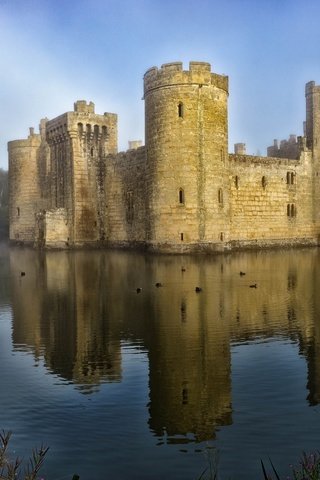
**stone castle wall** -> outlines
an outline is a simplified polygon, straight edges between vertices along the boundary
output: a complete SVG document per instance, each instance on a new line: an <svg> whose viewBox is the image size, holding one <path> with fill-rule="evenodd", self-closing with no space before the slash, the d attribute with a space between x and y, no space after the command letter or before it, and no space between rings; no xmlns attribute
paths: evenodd
<svg viewBox="0 0 320 480"><path fill-rule="evenodd" d="M299 158L300 149L300 145L297 139L296 135L290 135L289 140L280 140L280 144L276 138L273 145L267 148L267 156L270 157L297 159Z"/></svg>
<svg viewBox="0 0 320 480"><path fill-rule="evenodd" d="M125 152L122 152L115 156L108 156L107 161L106 187L106 205L107 241L112 244L125 245L145 242L146 228L146 153L145 146Z"/></svg>
<svg viewBox="0 0 320 480"><path fill-rule="evenodd" d="M198 62L190 62L189 71L182 71L182 63L166 64L159 69L154 68L147 71L144 78L144 91L146 118L146 144L148 148L147 163L147 199L148 217L147 235L150 243L168 245L179 243L182 249L184 244L205 241L213 237L225 221L227 213L227 207L224 211L215 203L216 196L213 191L226 187L228 180L226 167L228 143L227 114L228 78L211 73L210 64Z"/></svg>
<svg viewBox="0 0 320 480"><path fill-rule="evenodd" d="M38 134L34 134L33 129L30 129L30 134L27 139L8 142L9 162L9 223L10 227L9 232L10 239L14 240L18 242L33 243L35 236L35 216L38 211L47 207L47 200L41 193L41 187L40 183L41 179L39 175L40 154L41 136Z"/></svg>
<svg viewBox="0 0 320 480"><path fill-rule="evenodd" d="M144 92L146 131L145 146L139 146L140 142L131 141L129 151L117 153L117 115L109 113L96 114L94 104L82 100L75 103L73 112L68 112L52 120L41 120L39 136L32 131L26 140L9 142L10 220L10 239L46 247L112 246L139 247L165 252L214 252L246 247L261 247L274 245L317 244L320 232L320 138L320 88L310 81L306 88L306 114L305 137L290 136L288 141L277 142L267 150L273 156L263 157L246 155L244 143L236 144L236 154L228 154L228 77L211 72L210 64L203 62L190 62L188 70L183 70L182 63L176 62L149 69L144 76Z"/></svg>
<svg viewBox="0 0 320 480"><path fill-rule="evenodd" d="M232 174L231 184L230 241L241 244L254 242L258 240L262 242L280 242L293 243L302 239L307 243L316 237L316 229L313 221L312 174L311 152L302 152L299 160L244 156L230 155L230 170Z"/></svg>
<svg viewBox="0 0 320 480"><path fill-rule="evenodd" d="M320 130L320 86L316 86L314 80L306 84L305 92L306 100L306 143L308 148L312 151L313 157L313 177L312 179L313 183L312 188L313 200L315 208L314 211L314 216L316 223L320 222L320 210L318 206L320 205Z"/></svg>
<svg viewBox="0 0 320 480"><path fill-rule="evenodd" d="M106 170L105 159L106 155L117 153L117 116L113 114L96 115L94 111L94 105L91 101L88 105L85 101L77 101L74 106L74 112L69 112L47 123L47 139L51 149L52 181L53 190L50 197L55 199L55 208L63 207L67 209L70 227L69 240L70 244L94 243L105 240L105 225L103 213L105 209L105 178Z"/></svg>

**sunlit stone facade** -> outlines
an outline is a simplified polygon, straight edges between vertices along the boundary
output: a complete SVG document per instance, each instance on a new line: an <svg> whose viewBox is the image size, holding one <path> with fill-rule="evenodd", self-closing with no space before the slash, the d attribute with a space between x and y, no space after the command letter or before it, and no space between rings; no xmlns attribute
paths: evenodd
<svg viewBox="0 0 320 480"><path fill-rule="evenodd" d="M39 135L31 129L28 139L9 142L10 218L10 238L12 242L25 243L41 247L66 248L89 246L109 246L139 248L163 252L218 252L241 248L292 245L317 245L320 232L320 186L319 182L320 88L310 81L306 87L306 112L305 135L268 147L269 157L247 155L245 144L236 144L236 154L228 154L228 77L211 72L210 64L203 62L190 62L188 71L183 69L182 63L176 62L149 69L144 77L145 123L145 147L131 141L129 151L117 153L117 114L96 114L94 104L81 101L75 103L74 110L51 120L41 120Z"/></svg>

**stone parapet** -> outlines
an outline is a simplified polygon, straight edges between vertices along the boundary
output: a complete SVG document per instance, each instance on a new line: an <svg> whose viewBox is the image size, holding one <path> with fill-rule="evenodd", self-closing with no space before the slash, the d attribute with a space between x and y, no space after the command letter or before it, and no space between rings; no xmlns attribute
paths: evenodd
<svg viewBox="0 0 320 480"><path fill-rule="evenodd" d="M159 88L177 86L185 84L188 85L200 85L217 86L228 93L228 77L223 75L219 75L211 72L211 67L210 63L204 62L189 62L189 70L183 70L183 64L180 62L172 62L174 63L163 64L160 69L153 67L146 72L144 76L144 96L148 95L149 92Z"/></svg>
<svg viewBox="0 0 320 480"><path fill-rule="evenodd" d="M9 193L10 239L15 242L54 248L103 247L132 248L164 253L220 253L239 249L318 245L320 236L320 86L310 81L306 86L306 117L304 137L291 136L269 148L267 157L246 155L245 144L235 144L235 154L228 154L228 77L213 73L208 62L189 62L189 70L184 70L182 62L173 62L149 69L144 76L145 122L145 147L138 141L129 142L129 151L117 153L117 115L112 113L96 114L93 102L77 100L73 110L50 120L42 119L38 135L31 127L28 139L9 141Z"/></svg>

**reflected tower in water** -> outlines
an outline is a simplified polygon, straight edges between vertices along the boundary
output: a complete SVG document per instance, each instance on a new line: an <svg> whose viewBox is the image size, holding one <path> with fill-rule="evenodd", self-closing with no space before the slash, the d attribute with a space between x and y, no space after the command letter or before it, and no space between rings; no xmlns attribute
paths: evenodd
<svg viewBox="0 0 320 480"><path fill-rule="evenodd" d="M15 349L32 352L36 360L44 358L47 369L65 381L74 383L82 392L93 393L102 382L122 382L122 345L147 350L149 358L149 427L154 434L169 443L208 440L213 438L218 426L232 424L231 352L233 344L267 341L271 338L285 338L298 345L308 364L307 396L311 406L320 402L320 330L317 314L320 310L318 295L319 277L319 254L317 250L242 253L230 256L204 257L147 256L122 252L38 252L30 250L10 249L10 269L13 316L13 344ZM136 293L136 286L143 288L141 294ZM203 291L196 293L195 286L200 286ZM163 286L156 289L156 282L161 282Z"/></svg>
<svg viewBox="0 0 320 480"><path fill-rule="evenodd" d="M66 380L79 385L83 391L90 391L102 381L121 381L121 351L119 335L113 328L109 305L113 304L108 297L109 288L105 271L105 255L96 254L86 255L84 251L69 255L65 252L55 252L39 253L32 251L11 250L10 257L13 303L13 342L16 348L32 351L37 359L40 354L44 356L46 367L54 373ZM20 271L26 272L22 277Z"/></svg>
<svg viewBox="0 0 320 480"><path fill-rule="evenodd" d="M149 409L150 417L149 424L155 435L166 438L167 443L180 443L209 440L213 438L217 425L227 425L232 423L231 406L231 369L228 318L224 309L223 286L213 284L206 274L207 268L202 262L189 263L185 273L178 268L175 261L165 266L157 265L154 275L164 279L167 292L161 291L155 298L152 328L152 342L149 346L150 372L150 402ZM212 261L210 267L212 276L220 275L220 262ZM195 285L201 285L203 290L200 294L195 292Z"/></svg>

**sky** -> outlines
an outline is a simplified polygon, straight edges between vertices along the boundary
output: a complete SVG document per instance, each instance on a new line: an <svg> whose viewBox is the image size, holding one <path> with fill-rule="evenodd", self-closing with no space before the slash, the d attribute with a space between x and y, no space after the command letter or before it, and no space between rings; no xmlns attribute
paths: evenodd
<svg viewBox="0 0 320 480"><path fill-rule="evenodd" d="M246 143L248 154L266 154L266 147L273 144L273 139L286 139L291 134L302 135L305 116L304 84L312 79L320 85L320 0L0 0L0 168L7 169L7 141L28 137L29 127L38 127L41 118L53 118L67 111L72 111L74 101L82 99L95 102L96 113L112 112L118 114L119 150L127 150L129 140L144 140L143 75L148 68L174 61L182 61L186 70L190 60L210 62L213 73L229 75L229 151L232 152L234 143Z"/></svg>

